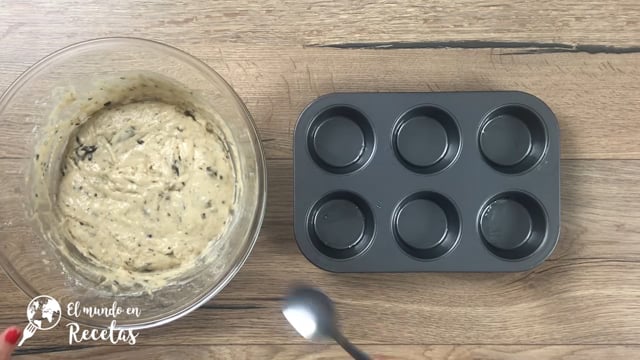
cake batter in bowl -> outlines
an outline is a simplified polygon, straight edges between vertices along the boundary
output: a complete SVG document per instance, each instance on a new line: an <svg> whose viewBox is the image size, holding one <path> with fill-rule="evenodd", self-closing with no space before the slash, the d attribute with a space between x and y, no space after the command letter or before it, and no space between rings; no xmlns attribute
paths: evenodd
<svg viewBox="0 0 640 360"><path fill-rule="evenodd" d="M13 281L29 296L48 295L58 299L68 320L105 328L115 319L119 329L140 329L163 324L186 314L216 295L240 269L255 243L264 214L266 191L266 177L263 153L253 121L237 95L221 77L203 63L177 49L151 41L127 38L108 38L76 44L52 54L31 68L12 84L0 100L0 131L18 131L14 146L8 150L12 160L0 160L0 170L9 183L0 190L0 199L6 204L0 225L0 262ZM124 308L136 308L140 312L112 317L98 317L80 312L67 314L66 305L79 303L81 307L110 308L115 300Z"/></svg>

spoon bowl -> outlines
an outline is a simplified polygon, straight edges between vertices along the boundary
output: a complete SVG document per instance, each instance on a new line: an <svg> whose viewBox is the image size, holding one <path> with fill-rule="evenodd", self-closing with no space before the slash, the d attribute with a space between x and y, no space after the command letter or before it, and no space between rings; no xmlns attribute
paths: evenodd
<svg viewBox="0 0 640 360"><path fill-rule="evenodd" d="M346 338L338 329L336 312L334 303L326 294L317 289L305 286L299 286L293 288L286 297L284 306L282 311L285 317L298 333L305 338L314 341L319 341L329 339L333 339L356 360L369 360L370 357L361 351Z"/></svg>

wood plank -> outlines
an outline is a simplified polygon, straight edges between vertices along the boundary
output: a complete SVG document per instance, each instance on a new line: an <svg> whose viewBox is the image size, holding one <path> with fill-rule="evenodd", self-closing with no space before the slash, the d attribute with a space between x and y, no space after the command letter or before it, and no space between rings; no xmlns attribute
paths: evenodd
<svg viewBox="0 0 640 360"><path fill-rule="evenodd" d="M219 72L236 90L255 118L268 158L291 158L293 133L297 118L306 105L318 96L333 92L366 91L443 91L522 90L540 97L554 110L560 122L562 157L566 159L640 159L640 143L635 135L640 131L640 102L634 100L640 92L640 54L592 54L582 53L516 54L508 49L436 50L412 49L392 51L248 46L174 42L201 59ZM29 157L28 139L32 136L33 124L19 116L0 123L0 157ZM46 46L0 41L0 63L10 65L0 68L0 90L4 90L28 64L18 65L17 61L24 61L26 48L39 50L42 55L53 49L43 50Z"/></svg>
<svg viewBox="0 0 640 360"><path fill-rule="evenodd" d="M350 359L337 345L306 345L272 345L236 346L230 345L208 346L156 346L152 347L138 346L131 347L119 346L104 346L81 349L51 349L51 352L38 353L49 349L33 349L17 354L26 354L14 357L23 360L36 359L59 360L85 359L89 358L97 360L105 359L114 360L138 358L156 359L160 360L187 359L269 359L277 360L300 359L310 360ZM605 358L628 359L635 358L640 350L640 346L624 346L562 345L540 346L498 345L489 346L475 345L436 345L426 346L404 345L368 345L363 348L376 360L477 360L482 359L503 360L516 358L523 360L536 360L540 359L557 360L601 359Z"/></svg>
<svg viewBox="0 0 640 360"><path fill-rule="evenodd" d="M290 44L297 45L375 42L416 42L465 40L560 43L569 44L600 44L622 46L638 46L639 23L637 17L640 10L635 0L622 0L603 2L595 0L543 1L533 2L522 0L511 1L439 0L426 2L418 0L386 2L368 1L287 1L269 0L257 2L247 0L235 1L230 0L218 1L214 4L207 1L174 2L149 0L114 4L102 1L61 0L54 3L44 0L24 2L5 1L0 16L0 37L11 37L36 46L52 41L84 39L112 34L147 36L160 39L183 38L191 42L224 42L262 44Z"/></svg>
<svg viewBox="0 0 640 360"><path fill-rule="evenodd" d="M270 178L269 213L254 252L238 275L216 299L185 318L158 329L143 331L138 339L144 345L180 343L185 344L277 344L302 343L280 314L281 297L291 282L302 280L323 288L337 301L347 334L361 344L439 344L446 343L469 344L637 344L640 337L640 247L636 239L640 230L640 189L636 186L640 173L640 161L564 161L562 165L563 228L560 243L552 258L540 267L529 272L497 274L332 274L317 269L300 254L294 242L291 223L291 160L274 160L269 162ZM23 312L28 300L4 277L0 277L0 327L14 323L24 324ZM53 346L68 342L66 329L60 327L30 339L30 346Z"/></svg>

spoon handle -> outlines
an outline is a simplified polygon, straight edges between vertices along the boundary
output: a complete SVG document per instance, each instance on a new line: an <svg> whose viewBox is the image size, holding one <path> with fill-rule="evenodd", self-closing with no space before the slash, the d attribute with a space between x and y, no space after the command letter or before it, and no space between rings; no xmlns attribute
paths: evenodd
<svg viewBox="0 0 640 360"><path fill-rule="evenodd" d="M335 331L334 336L335 341L348 353L356 360L372 360L367 354L363 352L359 349L352 343L339 331Z"/></svg>

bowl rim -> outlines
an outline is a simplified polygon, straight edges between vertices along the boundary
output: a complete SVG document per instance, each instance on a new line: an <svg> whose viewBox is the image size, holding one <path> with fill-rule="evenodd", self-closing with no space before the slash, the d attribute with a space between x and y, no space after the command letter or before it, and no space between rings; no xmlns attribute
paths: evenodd
<svg viewBox="0 0 640 360"><path fill-rule="evenodd" d="M144 322L121 325L117 324L115 330L141 330L160 326L178 319L194 311L210 300L227 286L243 266L254 248L260 233L266 211L267 187L267 169L263 146L255 121L243 101L226 80L212 68L201 60L183 50L159 41L135 37L101 37L77 42L64 47L49 54L39 60L24 71L12 82L0 96L0 112L4 110L21 88L42 71L50 64L73 54L73 50L136 43L150 48L169 52L178 59L192 66L206 78L214 82L219 82L232 96L241 111L246 118L254 149L256 153L258 188L257 203L252 222L249 227L251 239L240 253L233 266L228 269L223 277L213 286L196 298L170 315L153 318ZM2 252L0 252L0 264L10 280L24 293L31 298L42 295L31 286L15 269ZM64 312L60 315L66 319L90 327L103 327L98 324L70 318Z"/></svg>

